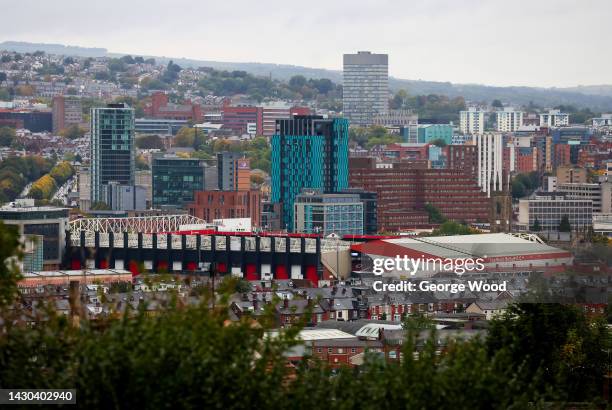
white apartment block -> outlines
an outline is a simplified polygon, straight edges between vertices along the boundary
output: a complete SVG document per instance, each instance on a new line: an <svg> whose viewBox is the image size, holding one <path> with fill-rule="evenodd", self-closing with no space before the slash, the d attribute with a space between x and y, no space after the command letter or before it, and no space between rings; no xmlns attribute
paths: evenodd
<svg viewBox="0 0 612 410"><path fill-rule="evenodd" d="M569 126L569 114L565 113L561 113L560 110L549 110L549 112L540 114L540 127L552 127Z"/></svg>
<svg viewBox="0 0 612 410"><path fill-rule="evenodd" d="M593 127L597 128L600 127L608 127L612 126L612 116L611 112L606 114L602 114L601 117L595 118L592 119L592 123Z"/></svg>
<svg viewBox="0 0 612 410"><path fill-rule="evenodd" d="M460 111L460 131L465 134L480 135L484 134L485 126L485 112L480 110L475 107L471 107L466 111Z"/></svg>
<svg viewBox="0 0 612 410"><path fill-rule="evenodd" d="M514 132L518 130L522 126L523 122L523 112L514 110L512 107L507 107L502 111L496 111L496 128L498 132Z"/></svg>
<svg viewBox="0 0 612 410"><path fill-rule="evenodd" d="M492 192L503 191L505 186L510 181L504 181L503 159L504 153L503 136L500 134L486 133L488 134L479 134L473 135L473 145L477 145L478 165L478 186L490 197ZM510 145L511 155L511 164L514 159L513 151L514 147Z"/></svg>

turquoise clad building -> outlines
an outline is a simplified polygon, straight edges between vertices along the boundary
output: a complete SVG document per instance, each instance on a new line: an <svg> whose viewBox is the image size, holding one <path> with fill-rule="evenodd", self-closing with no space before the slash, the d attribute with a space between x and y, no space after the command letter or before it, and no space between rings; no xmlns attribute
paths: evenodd
<svg viewBox="0 0 612 410"><path fill-rule="evenodd" d="M453 132L453 126L449 124L423 124L418 126L418 135L417 139L418 143L428 143L432 141L440 139L444 141L447 145L451 144L452 140Z"/></svg>
<svg viewBox="0 0 612 410"><path fill-rule="evenodd" d="M320 116L296 116L291 119L277 120L277 129L271 140L272 151L271 160L271 199L273 203L282 203L281 225L289 231L294 231L294 207L295 199L305 188L318 189L325 193L333 193L348 188L348 120L339 118L327 119Z"/></svg>

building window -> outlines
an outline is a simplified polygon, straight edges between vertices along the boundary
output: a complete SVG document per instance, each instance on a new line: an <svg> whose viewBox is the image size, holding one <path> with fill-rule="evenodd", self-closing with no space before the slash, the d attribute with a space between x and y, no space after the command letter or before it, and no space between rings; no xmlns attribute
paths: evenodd
<svg viewBox="0 0 612 410"><path fill-rule="evenodd" d="M333 348L328 348L328 352L329 354L333 353Z"/></svg>

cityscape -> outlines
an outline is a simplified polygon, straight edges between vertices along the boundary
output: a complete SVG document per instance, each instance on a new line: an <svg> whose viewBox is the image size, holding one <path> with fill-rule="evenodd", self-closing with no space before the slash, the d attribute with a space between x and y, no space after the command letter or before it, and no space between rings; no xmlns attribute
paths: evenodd
<svg viewBox="0 0 612 410"><path fill-rule="evenodd" d="M402 58L382 44L370 50L337 49L335 69L284 65L282 52L275 64L225 63L181 57L118 53L79 46L79 39L68 45L11 40L10 32L0 33L0 95L0 303L0 404L74 404L83 408L315 408L515 408L602 409L611 407L612 345L612 93L603 86L542 88L469 85L403 80L394 75Z"/></svg>

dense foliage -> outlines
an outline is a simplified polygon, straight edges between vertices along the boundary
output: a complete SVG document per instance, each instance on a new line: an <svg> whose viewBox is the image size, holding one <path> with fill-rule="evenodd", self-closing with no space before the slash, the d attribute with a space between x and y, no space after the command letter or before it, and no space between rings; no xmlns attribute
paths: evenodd
<svg viewBox="0 0 612 410"><path fill-rule="evenodd" d="M18 234L16 226L9 226L0 221L0 261L2 261L0 264L0 313L3 308L8 306L13 302L17 292L17 282L21 277L16 265L17 260L21 255L21 247L18 241Z"/></svg>
<svg viewBox="0 0 612 410"><path fill-rule="evenodd" d="M432 119L434 118L441 121L458 123L459 117L459 111L466 109L465 101L463 97L456 97L452 99L445 95L434 94L424 95L410 95L404 90L399 90L389 102L390 109L399 109L410 110L419 115L419 118Z"/></svg>
<svg viewBox="0 0 612 410"><path fill-rule="evenodd" d="M199 69L206 74L197 84L202 95L211 94L223 96L230 96L238 94L244 94L259 102L266 98L277 98L289 100L316 100L322 103L327 103L329 106L321 108L337 109L334 100L342 98L341 86L328 79L307 79L303 76L299 75L294 76L287 82L272 79L267 77L255 76L244 71L221 71L206 67Z"/></svg>
<svg viewBox="0 0 612 410"><path fill-rule="evenodd" d="M511 191L512 189L512 197L516 199L522 198L529 195L534 191L538 189L541 185L540 180L540 175L537 171L533 171L528 173L521 173L514 176L512 180Z"/></svg>
<svg viewBox="0 0 612 410"><path fill-rule="evenodd" d="M74 175L74 168L66 161L62 161L53 167L49 173L41 177L33 183L28 194L29 197L39 200L50 200L57 189L59 187L65 183L68 179Z"/></svg>
<svg viewBox="0 0 612 410"><path fill-rule="evenodd" d="M371 126L369 127L351 127L349 130L349 142L354 146L358 146L369 149L377 145L383 145L401 142L401 137L395 134L391 134L384 126Z"/></svg>
<svg viewBox="0 0 612 410"><path fill-rule="evenodd" d="M576 308L554 304L515 305L504 316L493 321L487 339L448 343L440 352L436 332L417 318L406 322L401 363L386 362L380 355L366 353L365 364L358 369L341 368L335 370L307 357L295 368L286 361L286 353L298 343L297 335L303 323L281 332L277 337L265 337L273 322L273 304L265 305L266 312L256 325L248 316L237 322L228 321L228 296L238 285L232 280L222 282L215 309L210 308L210 300L205 297L199 306L185 306L176 297L169 300L163 310L151 316L144 305L136 312L121 314L121 301L110 303L117 316L91 323L56 314L51 308L42 309L37 326L22 326L12 320L22 315L19 311L0 309L4 321L0 333L0 388L76 388L78 405L83 408L127 408L309 409L313 408L344 409L360 408L371 409L424 408L457 409L511 409L540 408L544 402L575 401L599 403L600 391L609 358L610 339L603 322L590 319ZM6 258L16 251L16 234L0 226L0 257ZM16 278L0 266L0 301L12 300Z"/></svg>
<svg viewBox="0 0 612 410"><path fill-rule="evenodd" d="M11 157L0 161L0 203L13 201L24 189L28 183L36 180L51 170L53 164L50 160L37 156L28 156L24 157Z"/></svg>

